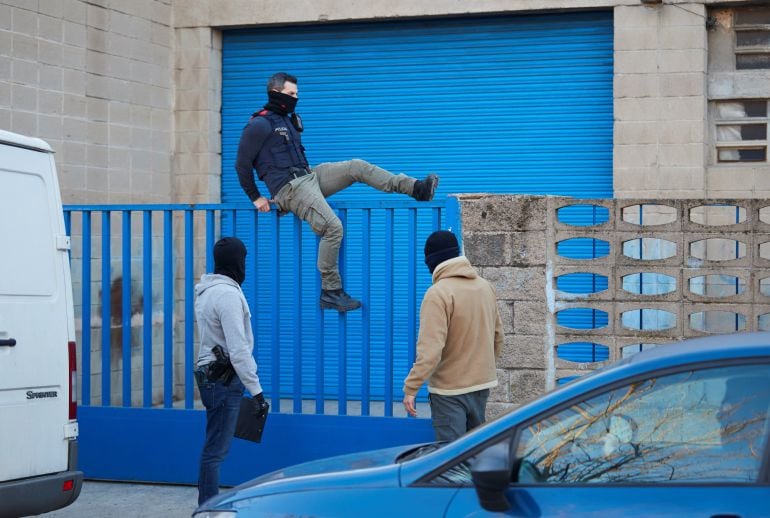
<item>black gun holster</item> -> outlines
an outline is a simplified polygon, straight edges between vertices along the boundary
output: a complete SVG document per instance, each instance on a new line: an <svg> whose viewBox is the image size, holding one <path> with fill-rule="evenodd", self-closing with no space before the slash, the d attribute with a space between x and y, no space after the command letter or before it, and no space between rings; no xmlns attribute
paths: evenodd
<svg viewBox="0 0 770 518"><path fill-rule="evenodd" d="M216 360L201 368L206 378L209 382L216 382L221 380L225 386L229 385L235 375L235 372L229 358L224 352L223 348L219 345L216 345L212 350L216 358Z"/></svg>

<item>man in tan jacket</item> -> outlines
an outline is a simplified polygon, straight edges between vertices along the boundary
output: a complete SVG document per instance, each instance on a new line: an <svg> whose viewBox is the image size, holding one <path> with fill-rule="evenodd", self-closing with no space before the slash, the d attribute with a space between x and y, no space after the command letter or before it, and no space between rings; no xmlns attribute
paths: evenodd
<svg viewBox="0 0 770 518"><path fill-rule="evenodd" d="M428 237L425 247L425 261L432 274L433 285L426 292L420 309L420 326L417 345L417 358L404 383L404 405L408 414L416 416L415 395L427 379L432 421L437 441L452 441L485 421L485 411L490 388L498 385L495 363L503 348L503 331L494 290L488 282L480 277L466 258L460 255L457 239L452 232L438 230Z"/></svg>

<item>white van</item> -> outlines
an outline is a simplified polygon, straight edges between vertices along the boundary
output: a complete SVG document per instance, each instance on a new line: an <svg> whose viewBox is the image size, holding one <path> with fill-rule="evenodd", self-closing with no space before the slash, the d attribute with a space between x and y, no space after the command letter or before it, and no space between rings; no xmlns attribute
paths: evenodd
<svg viewBox="0 0 770 518"><path fill-rule="evenodd" d="M77 451L75 327L68 252L70 243L64 225L62 205L52 150L44 141L0 130L0 517L21 516L46 512L66 506L75 501L81 490L83 474L76 470Z"/></svg>

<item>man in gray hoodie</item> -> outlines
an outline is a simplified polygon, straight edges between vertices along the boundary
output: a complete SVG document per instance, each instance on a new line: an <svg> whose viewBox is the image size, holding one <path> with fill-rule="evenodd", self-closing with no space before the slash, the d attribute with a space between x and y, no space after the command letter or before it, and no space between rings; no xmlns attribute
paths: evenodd
<svg viewBox="0 0 770 518"><path fill-rule="evenodd" d="M216 243L213 250L215 273L203 275L195 288L195 312L199 331L200 347L196 365L195 376L207 416L206 437L200 460L198 504L200 504L219 493L219 475L220 465L228 453L234 434L244 388L252 395L256 412L260 416L268 412L270 406L264 398L257 372L257 367L253 354L254 341L250 321L250 311L240 286L245 279L245 267L246 247L237 237L224 237ZM213 348L220 345L232 365L235 375L231 377L221 376L217 378L211 368L216 359Z"/></svg>

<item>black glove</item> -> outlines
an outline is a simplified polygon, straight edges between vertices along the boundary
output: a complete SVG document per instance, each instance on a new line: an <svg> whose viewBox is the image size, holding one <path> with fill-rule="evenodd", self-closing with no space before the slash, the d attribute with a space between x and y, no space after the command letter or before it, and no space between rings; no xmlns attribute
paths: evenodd
<svg viewBox="0 0 770 518"><path fill-rule="evenodd" d="M255 415L258 419L264 417L268 413L270 406L268 402L265 399L262 392L253 397L252 401Z"/></svg>

